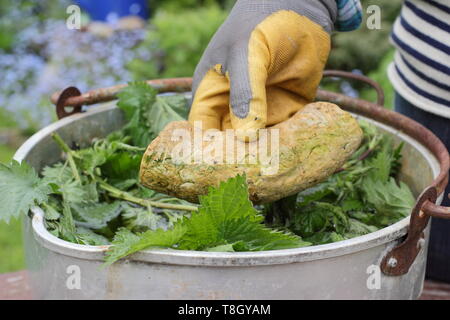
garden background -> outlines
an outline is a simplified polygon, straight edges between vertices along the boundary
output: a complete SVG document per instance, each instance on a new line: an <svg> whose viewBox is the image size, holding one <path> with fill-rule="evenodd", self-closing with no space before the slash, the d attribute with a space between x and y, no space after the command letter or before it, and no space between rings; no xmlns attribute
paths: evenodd
<svg viewBox="0 0 450 320"><path fill-rule="evenodd" d="M144 27L132 30L103 27L90 22L88 16L83 13L82 19L84 27L80 31L70 30L66 27L67 8L72 2L68 0L0 0L0 162L7 163L12 159L15 151L25 139L41 128L56 120L54 107L49 100L50 94L69 86L76 86L82 91L109 86L134 80L191 76L200 57L209 40L225 18L235 0L149 0L151 16ZM357 32L333 34L333 47L327 68L344 70L367 75L381 84L386 94L386 107L393 108L393 90L386 76L386 69L393 56L393 50L389 42L389 36L394 21L400 10L401 1L379 0L362 0L364 13L369 5L378 5L381 9L381 30L368 30L365 21ZM14 219L10 224L0 223L0 273L25 269L20 221ZM321 86L331 90L340 90L351 96L357 96L371 101L375 101L375 93L369 88L347 81L328 80Z"/></svg>

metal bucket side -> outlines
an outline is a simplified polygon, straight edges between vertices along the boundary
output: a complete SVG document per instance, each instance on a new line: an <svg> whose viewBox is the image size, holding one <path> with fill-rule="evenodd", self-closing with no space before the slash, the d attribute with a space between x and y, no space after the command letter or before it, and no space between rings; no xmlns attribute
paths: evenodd
<svg viewBox="0 0 450 320"><path fill-rule="evenodd" d="M90 247L68 243L53 236L46 231L42 222L42 211L36 207L32 225L25 218L25 238L28 262L33 274L34 288L38 297L93 298L247 298L387 298L416 298L421 290L426 256L424 249L408 274L402 277L382 277L384 289L369 290L366 285L368 266L377 266L386 249L393 246L406 232L409 220L405 219L387 228L368 235L336 243L306 248L250 253L217 253L168 250L146 251L136 254L128 261L121 262L107 269L98 269L106 247ZM123 125L122 115L114 106L110 105L67 118L44 129L27 141L16 154L16 161L26 160L39 171L43 166L59 161L60 153L49 137L51 132L58 131L67 142L72 140L88 145L93 137L101 137ZM418 191L439 173L439 164L427 149L401 132L378 123L376 124L413 147L410 156L422 157L422 163L428 164L428 170L423 170L427 176L415 181L414 192ZM64 286L68 276L66 268L71 265L79 265L82 271L84 288L80 291L69 290ZM407 164L404 179L414 179L414 168ZM328 293L321 284L321 279L327 279L328 283ZM143 281L140 273L147 274L150 279ZM158 292L147 292L151 287L159 288ZM348 291L342 288L346 283L351 284ZM186 290L175 290L184 286ZM214 279L214 284L206 285Z"/></svg>
<svg viewBox="0 0 450 320"><path fill-rule="evenodd" d="M152 263L133 260L121 261L105 269L101 268L102 261L64 255L43 246L29 238L27 245L27 252L29 260L31 286L34 297L41 299L228 299L248 299L252 300L267 299L414 299L421 295L425 270L426 250L420 253L407 275L396 277L382 275L379 265L384 254L395 245L396 241L345 255L323 259L275 265L231 266L200 266L160 263ZM78 277L80 286L73 285ZM30 227L30 237L34 236Z"/></svg>

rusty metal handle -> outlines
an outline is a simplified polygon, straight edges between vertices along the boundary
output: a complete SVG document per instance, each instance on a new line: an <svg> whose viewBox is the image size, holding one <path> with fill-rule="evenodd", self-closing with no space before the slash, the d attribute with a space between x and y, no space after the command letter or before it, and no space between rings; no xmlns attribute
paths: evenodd
<svg viewBox="0 0 450 320"><path fill-rule="evenodd" d="M435 204L438 196L437 187L431 186L426 188L419 197L412 211L410 219L408 234L405 241L398 245L387 254L383 258L380 265L381 269L386 275L395 276L406 274L415 260L420 251L423 247L425 243L425 236L424 231L428 224L430 217L450 219L450 207L439 206Z"/></svg>
<svg viewBox="0 0 450 320"><path fill-rule="evenodd" d="M437 193L436 188L430 187L425 189L419 197L411 213L409 227L407 236L405 240L385 255L380 263L380 267L384 274L392 276L399 276L407 273L424 245L425 241L425 236L424 231L428 224L430 217L424 214L422 209L425 202L435 202L437 198Z"/></svg>
<svg viewBox="0 0 450 320"><path fill-rule="evenodd" d="M344 71L336 70L325 70L323 73L323 77L333 77L350 79L355 80L369 84L377 93L377 104L381 106L384 106L385 98L384 92L381 86L375 81L366 76Z"/></svg>
<svg viewBox="0 0 450 320"><path fill-rule="evenodd" d="M58 118L60 119L75 113L81 112L81 106L86 105L90 105L102 102L111 101L115 99L118 92L127 86L127 84L123 84L105 88L91 90L83 94L75 87L71 87L67 88L62 91L54 93L51 97L51 102L56 105L56 110ZM192 78L174 78L168 79L149 80L145 82L161 93L166 92L185 92L191 90L192 82ZM72 112L68 112L64 109L70 106L75 108Z"/></svg>
<svg viewBox="0 0 450 320"><path fill-rule="evenodd" d="M428 201L427 201L423 204L422 209L422 211L427 215L433 217L445 219L450 219L450 207L440 206L435 204L435 203ZM448 196L450 199L450 194Z"/></svg>
<svg viewBox="0 0 450 320"><path fill-rule="evenodd" d="M128 85L126 83L114 86L105 88L91 90L82 94L76 87L69 87L59 92L55 92L51 97L51 102L56 105L56 111L59 120L70 115L80 112L83 105L90 105L102 102L111 101L115 99L118 92ZM163 79L151 80L145 81L151 86L160 92L185 92L191 90L192 82L192 78L173 78L169 79ZM380 106L384 105L384 94L383 90L379 84L373 80L365 76L343 71L335 70L325 70L322 77L335 77L353 79L369 84L377 91L377 102ZM75 108L71 112L67 112L65 108L70 106Z"/></svg>

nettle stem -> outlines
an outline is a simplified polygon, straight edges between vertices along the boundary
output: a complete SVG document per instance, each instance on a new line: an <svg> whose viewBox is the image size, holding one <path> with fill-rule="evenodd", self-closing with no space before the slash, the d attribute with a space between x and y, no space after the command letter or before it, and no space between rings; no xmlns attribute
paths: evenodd
<svg viewBox="0 0 450 320"><path fill-rule="evenodd" d="M166 209L178 210L187 211L196 211L199 209L195 206L173 204L153 201L140 198L134 196L128 193L114 187L110 185L103 181L97 181L100 187L104 190L108 192L111 197L127 201L146 207L151 206Z"/></svg>
<svg viewBox="0 0 450 320"><path fill-rule="evenodd" d="M79 172L73 157L72 152L73 152L60 136L56 133L52 133L51 135L54 140L62 150L66 153L67 157L67 159L71 168L73 174L77 182L81 183L81 178L79 174Z"/></svg>
<svg viewBox="0 0 450 320"><path fill-rule="evenodd" d="M198 208L196 206L184 205L173 204L167 203L148 200L136 197L128 193L114 187L103 181L93 176L90 177L99 184L100 188L108 192L108 195L114 198L123 200L131 202L142 206L147 207L151 206L159 208L176 210L187 211L198 211ZM81 184L81 178L73 156L73 152L70 148L64 141L57 133L52 133L52 137L61 149L66 153L68 161L74 176L77 181ZM133 147L131 147L135 151Z"/></svg>

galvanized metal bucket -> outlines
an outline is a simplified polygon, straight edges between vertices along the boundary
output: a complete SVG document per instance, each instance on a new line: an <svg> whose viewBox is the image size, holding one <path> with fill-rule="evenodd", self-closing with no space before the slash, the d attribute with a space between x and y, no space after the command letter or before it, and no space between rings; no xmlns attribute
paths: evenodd
<svg viewBox="0 0 450 320"><path fill-rule="evenodd" d="M24 219L24 232L26 255L31 287L35 298L46 299L414 299L420 295L423 285L429 229L427 225L430 215L450 216L449 209L436 206L442 199L442 191L448 180L449 155L444 146L431 132L409 119L370 103L329 92L319 91L318 99L333 102L354 113L356 117L368 119L383 131L392 135L396 142L405 142L401 179L409 185L419 201L410 218L406 218L389 227L367 235L336 243L295 249L246 253L232 253L159 250L144 251L136 254L107 268L101 268L104 253L107 247L84 246L66 242L51 235L44 227L42 209L33 208L29 219ZM94 137L102 137L122 126L124 121L121 111L112 103L94 108L87 112L74 114L43 129L32 137L18 150L15 159L19 161L25 160L38 171L45 166L59 161L61 153L51 138L51 133L56 132L68 143L76 142L82 146L88 146ZM72 88L59 95L59 115L65 115L64 106L111 100L117 91L115 87L80 95L79 91ZM162 91L187 91L190 85L190 79L173 79L155 82Z"/></svg>

